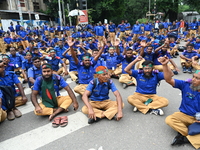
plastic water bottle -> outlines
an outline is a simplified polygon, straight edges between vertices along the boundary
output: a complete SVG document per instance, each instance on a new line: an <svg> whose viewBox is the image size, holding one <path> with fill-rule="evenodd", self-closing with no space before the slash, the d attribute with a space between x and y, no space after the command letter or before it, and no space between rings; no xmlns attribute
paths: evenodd
<svg viewBox="0 0 200 150"><path fill-rule="evenodd" d="M195 116L196 120L199 121L200 121L200 112L197 112Z"/></svg>

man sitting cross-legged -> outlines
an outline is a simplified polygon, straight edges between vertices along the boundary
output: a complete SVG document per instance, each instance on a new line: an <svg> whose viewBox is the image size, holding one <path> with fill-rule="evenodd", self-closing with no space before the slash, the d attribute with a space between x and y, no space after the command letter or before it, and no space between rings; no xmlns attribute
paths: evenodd
<svg viewBox="0 0 200 150"><path fill-rule="evenodd" d="M49 120L53 119L57 114L66 110L67 112L67 108L71 105L72 101L73 103L74 110L77 110L78 106L78 103L75 96L73 92L69 86L60 75L53 74L52 66L50 64L46 63L42 65L42 76L37 78L34 84L33 89L31 96L31 100L33 104L35 107L35 114L38 115L50 115ZM69 96L60 96L59 90L59 86L61 86L63 88L68 92ZM42 102L40 103L37 102L37 96L39 93L41 94Z"/></svg>
<svg viewBox="0 0 200 150"><path fill-rule="evenodd" d="M86 89L85 93L83 94L82 98L85 104L85 105L82 109L82 111L83 113L88 114L89 118L88 123L91 124L98 121L102 118L107 118L110 120L116 116L116 119L119 120L121 119L123 115L122 111L123 105L121 96L119 92L110 78L108 71L108 69L104 66L98 66L96 69L97 78L96 78L91 81L90 82ZM116 101L111 101L109 98L109 92L110 88L114 94L116 98ZM91 100L89 103L89 99Z"/></svg>

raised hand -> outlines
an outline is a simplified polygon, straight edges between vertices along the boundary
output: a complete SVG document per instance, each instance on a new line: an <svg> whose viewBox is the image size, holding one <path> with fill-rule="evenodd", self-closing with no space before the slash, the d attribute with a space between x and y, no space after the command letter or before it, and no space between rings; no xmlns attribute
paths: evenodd
<svg viewBox="0 0 200 150"><path fill-rule="evenodd" d="M169 61L169 58L166 56L162 57L159 57L158 60L162 65L166 65Z"/></svg>
<svg viewBox="0 0 200 150"><path fill-rule="evenodd" d="M68 37L68 41L67 42L70 47L74 45L74 42L72 41L72 37Z"/></svg>
<svg viewBox="0 0 200 150"><path fill-rule="evenodd" d="M118 38L117 37L114 43L114 46L118 46L120 42L120 39Z"/></svg>

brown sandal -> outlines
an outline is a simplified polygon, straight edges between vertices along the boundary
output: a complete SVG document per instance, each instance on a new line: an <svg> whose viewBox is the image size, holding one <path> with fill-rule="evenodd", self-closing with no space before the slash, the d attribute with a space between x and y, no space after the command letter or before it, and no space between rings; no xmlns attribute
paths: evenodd
<svg viewBox="0 0 200 150"><path fill-rule="evenodd" d="M61 117L58 117L54 118L54 119L52 123L52 127L56 128L57 127L60 125L61 121Z"/></svg>
<svg viewBox="0 0 200 150"><path fill-rule="evenodd" d="M67 116L63 116L62 118L61 116L60 127L64 127L68 125L68 117Z"/></svg>

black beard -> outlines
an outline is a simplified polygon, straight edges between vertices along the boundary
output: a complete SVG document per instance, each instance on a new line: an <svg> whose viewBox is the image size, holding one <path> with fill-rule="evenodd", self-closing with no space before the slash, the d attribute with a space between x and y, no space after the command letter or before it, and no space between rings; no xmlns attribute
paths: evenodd
<svg viewBox="0 0 200 150"><path fill-rule="evenodd" d="M132 62L132 57L127 57L125 58L128 63Z"/></svg>
<svg viewBox="0 0 200 150"><path fill-rule="evenodd" d="M52 79L52 74L49 78L45 78L42 74L43 79L47 82L51 81Z"/></svg>
<svg viewBox="0 0 200 150"><path fill-rule="evenodd" d="M148 79L150 79L152 76L151 72L148 76L145 72L144 74L144 77Z"/></svg>
<svg viewBox="0 0 200 150"><path fill-rule="evenodd" d="M198 86L193 86L191 83L190 88L194 91L199 91L200 89L200 85Z"/></svg>
<svg viewBox="0 0 200 150"><path fill-rule="evenodd" d="M89 69L90 68L90 64L89 66L85 66L84 64L84 68Z"/></svg>

